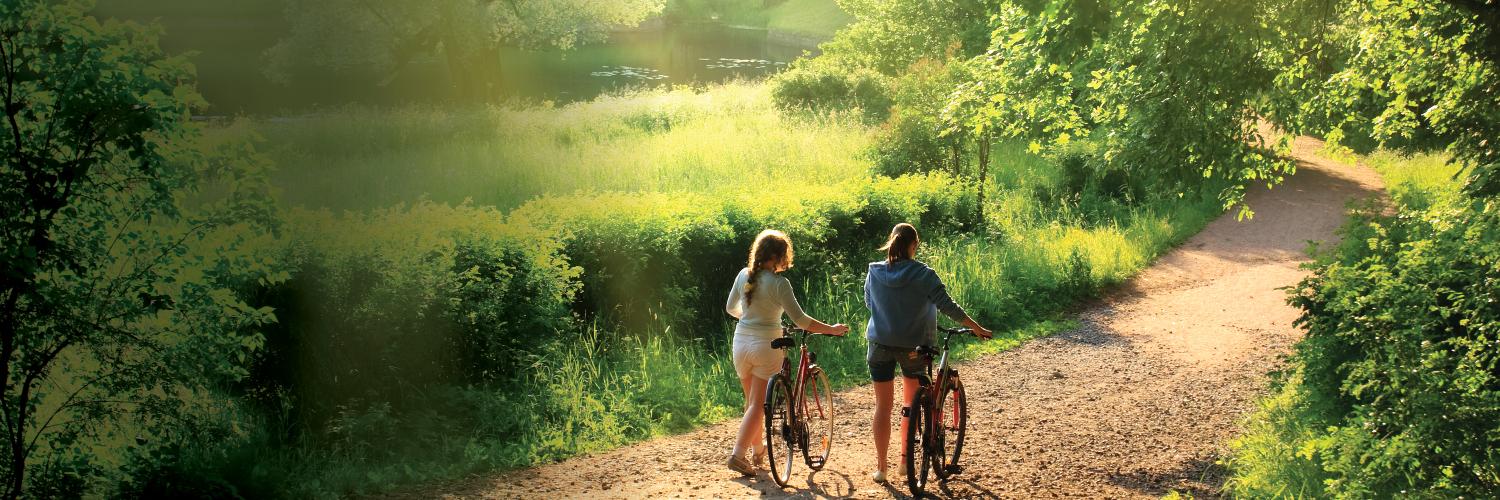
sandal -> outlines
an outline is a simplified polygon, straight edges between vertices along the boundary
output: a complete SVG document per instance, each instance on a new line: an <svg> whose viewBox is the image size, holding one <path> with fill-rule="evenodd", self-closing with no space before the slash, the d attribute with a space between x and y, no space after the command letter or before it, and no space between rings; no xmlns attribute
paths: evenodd
<svg viewBox="0 0 1500 500"><path fill-rule="evenodd" d="M746 477L750 477L755 475L755 471L751 464L743 457L736 455L731 455L728 460L727 465L729 469L739 473Z"/></svg>

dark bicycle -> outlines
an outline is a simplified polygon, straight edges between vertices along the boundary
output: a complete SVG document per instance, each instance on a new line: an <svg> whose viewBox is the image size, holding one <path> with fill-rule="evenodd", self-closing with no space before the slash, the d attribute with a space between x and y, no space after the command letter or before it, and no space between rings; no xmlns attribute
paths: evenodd
<svg viewBox="0 0 1500 500"><path fill-rule="evenodd" d="M965 392L957 370L946 366L950 340L953 335L973 334L969 328L940 328L943 335L940 349L929 346L919 346L915 351L927 360L927 374L919 378L919 389L911 406L902 409L902 418L906 419L906 432L902 446L907 482L913 497L921 497L928 482L929 471L941 481L962 472L959 460L964 442L967 413ZM933 358L937 358L936 380L933 379Z"/></svg>
<svg viewBox="0 0 1500 500"><path fill-rule="evenodd" d="M772 341L772 348L785 349L796 346L800 352L794 374L791 359L784 359L782 369L768 381L764 408L766 449L773 480L782 488L787 485L794 462L794 451L799 449L808 467L815 471L821 470L827 461L831 450L834 417L833 396L826 374L816 363L816 354L807 347L807 340L810 335L825 335L791 327L783 327L783 337Z"/></svg>

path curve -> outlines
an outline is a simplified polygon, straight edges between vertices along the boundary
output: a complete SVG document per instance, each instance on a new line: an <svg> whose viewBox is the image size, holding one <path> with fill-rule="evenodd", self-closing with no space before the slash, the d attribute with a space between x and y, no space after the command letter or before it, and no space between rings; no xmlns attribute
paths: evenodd
<svg viewBox="0 0 1500 500"><path fill-rule="evenodd" d="M1298 313L1285 303L1284 288L1302 278L1308 240L1332 241L1350 200L1381 195L1380 177L1368 168L1343 165L1315 156L1322 143L1303 137L1293 144L1299 171L1273 190L1255 189L1247 197L1256 214L1252 221L1236 221L1232 213L1220 218L1080 315L1081 327L961 365L970 393L970 433L965 450L965 473L928 491L942 498L1158 497L1174 489L1203 497L1215 497L1224 472L1214 463L1266 384L1265 374L1302 334L1290 325ZM868 420L874 400L870 387L861 386L843 392L835 399L842 415L833 458L824 472L811 473L799 462L789 489L778 489L765 473L745 479L723 467L738 421L553 464L455 483L422 493L423 497L472 498L556 497L619 498L669 497L676 498L882 498L906 496L904 488L877 484L868 477L874 465Z"/></svg>

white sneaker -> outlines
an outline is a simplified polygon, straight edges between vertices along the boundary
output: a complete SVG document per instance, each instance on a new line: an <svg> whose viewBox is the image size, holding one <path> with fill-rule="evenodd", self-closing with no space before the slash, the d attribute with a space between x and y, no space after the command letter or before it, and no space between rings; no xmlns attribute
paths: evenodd
<svg viewBox="0 0 1500 500"><path fill-rule="evenodd" d="M877 483L886 483L887 479L885 471L881 470L878 470L872 474L872 479Z"/></svg>

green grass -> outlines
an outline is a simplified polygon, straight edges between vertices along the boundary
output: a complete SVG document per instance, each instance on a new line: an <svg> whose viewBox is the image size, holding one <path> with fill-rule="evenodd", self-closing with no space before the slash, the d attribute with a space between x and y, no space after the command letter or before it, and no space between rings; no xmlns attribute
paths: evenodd
<svg viewBox="0 0 1500 500"><path fill-rule="evenodd" d="M337 209L367 209L425 198L456 204L465 200L509 210L540 194L611 191L695 192L704 193L747 192L778 185L831 185L842 179L867 176L869 166L863 154L874 138L875 128L853 115L783 114L771 105L765 85L733 83L702 90L627 93L559 107L498 107L477 110L407 109L356 109L260 124L280 168L276 179L288 204Z"/></svg>
<svg viewBox="0 0 1500 500"><path fill-rule="evenodd" d="M1376 170L1383 178L1391 195L1399 205L1415 208L1424 208L1436 204L1455 200L1460 194L1463 184L1460 167L1449 162L1445 154L1429 153L1410 155L1381 150L1362 158L1363 163Z"/></svg>
<svg viewBox="0 0 1500 500"><path fill-rule="evenodd" d="M787 0L766 11L768 28L808 36L831 38L837 30L853 22L854 18L840 8L834 0Z"/></svg>

